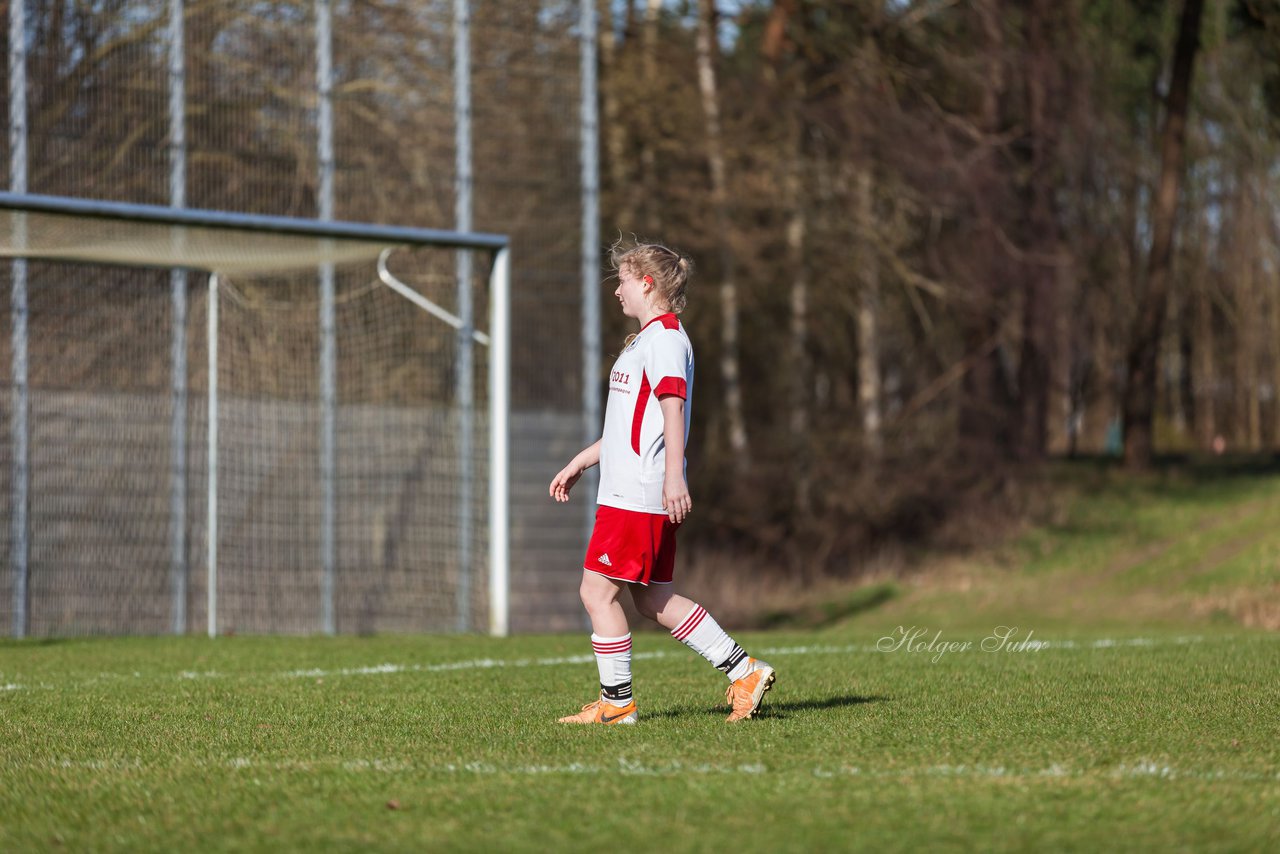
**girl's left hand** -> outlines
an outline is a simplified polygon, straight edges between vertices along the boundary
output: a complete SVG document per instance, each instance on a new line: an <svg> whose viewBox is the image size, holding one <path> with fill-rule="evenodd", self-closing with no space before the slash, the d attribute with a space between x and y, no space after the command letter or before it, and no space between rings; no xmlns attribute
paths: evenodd
<svg viewBox="0 0 1280 854"><path fill-rule="evenodd" d="M682 523L689 514L691 510L692 503L687 484L682 476L673 477L667 477L664 482L663 493L663 507L671 521L677 524Z"/></svg>

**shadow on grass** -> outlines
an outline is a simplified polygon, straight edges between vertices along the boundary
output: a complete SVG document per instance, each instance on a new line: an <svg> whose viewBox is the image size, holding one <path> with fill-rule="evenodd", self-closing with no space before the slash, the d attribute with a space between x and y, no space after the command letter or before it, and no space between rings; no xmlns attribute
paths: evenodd
<svg viewBox="0 0 1280 854"><path fill-rule="evenodd" d="M850 617L871 611L898 597L901 592L897 584L890 581L858 587L844 597L806 605L790 611L782 610L763 612L755 621L759 629L804 628L824 628Z"/></svg>
<svg viewBox="0 0 1280 854"><path fill-rule="evenodd" d="M800 711L812 709L825 709L879 702L887 702L892 701L892 697L875 695L866 696L862 695L847 695L820 699L774 702L767 702L762 705L762 712L781 711Z"/></svg>
<svg viewBox="0 0 1280 854"><path fill-rule="evenodd" d="M1191 489L1217 483L1225 484L1243 479L1268 478L1280 475L1280 452L1261 453L1230 453L1219 456L1197 453L1167 454L1157 455L1148 471L1137 473L1127 471L1120 457L1080 455L1056 460L1058 473L1081 479L1084 486L1096 490L1105 489L1110 492L1127 489L1136 492L1177 488Z"/></svg>
<svg viewBox="0 0 1280 854"><path fill-rule="evenodd" d="M844 695L831 697L789 701L773 702L765 701L756 716L761 719L776 718L785 718L792 712L827 709L861 705L871 703L892 701L892 697L876 695ZM728 705L710 709L668 709L642 714L642 719L677 719L698 716L712 716L723 717L728 714Z"/></svg>
<svg viewBox="0 0 1280 854"><path fill-rule="evenodd" d="M69 644L79 639L56 637L45 637L41 638L24 638L18 639L8 638L0 639L0 649L20 649L38 647L60 646Z"/></svg>

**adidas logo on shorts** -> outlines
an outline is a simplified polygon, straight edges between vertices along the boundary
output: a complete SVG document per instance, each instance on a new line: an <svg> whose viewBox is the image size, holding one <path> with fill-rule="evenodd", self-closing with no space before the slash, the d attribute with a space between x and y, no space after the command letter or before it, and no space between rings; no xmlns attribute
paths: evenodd
<svg viewBox="0 0 1280 854"><path fill-rule="evenodd" d="M597 560L600 564L611 567L612 565L608 555L606 553L599 556Z"/></svg>

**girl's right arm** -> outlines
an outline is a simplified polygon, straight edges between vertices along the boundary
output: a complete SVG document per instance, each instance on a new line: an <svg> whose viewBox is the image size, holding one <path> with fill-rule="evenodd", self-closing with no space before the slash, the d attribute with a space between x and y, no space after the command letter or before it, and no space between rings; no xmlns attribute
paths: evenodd
<svg viewBox="0 0 1280 854"><path fill-rule="evenodd" d="M587 469L599 463L601 442L599 440L575 456L572 461L557 474L550 483L549 492L553 499L560 502L567 502L569 498L569 493L572 488Z"/></svg>

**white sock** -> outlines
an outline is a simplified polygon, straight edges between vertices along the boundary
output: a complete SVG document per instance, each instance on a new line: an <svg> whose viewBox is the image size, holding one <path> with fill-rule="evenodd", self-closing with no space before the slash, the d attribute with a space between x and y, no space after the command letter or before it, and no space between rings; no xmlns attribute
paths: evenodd
<svg viewBox="0 0 1280 854"><path fill-rule="evenodd" d="M750 660L745 652L718 624L705 609L695 603L694 607L671 632L672 636L684 643L727 675L731 682L747 675Z"/></svg>
<svg viewBox="0 0 1280 854"><path fill-rule="evenodd" d="M632 639L630 633L615 638L603 637L593 633L591 639L599 671L602 694L610 703L619 706L625 706L632 701L632 682L631 667Z"/></svg>

